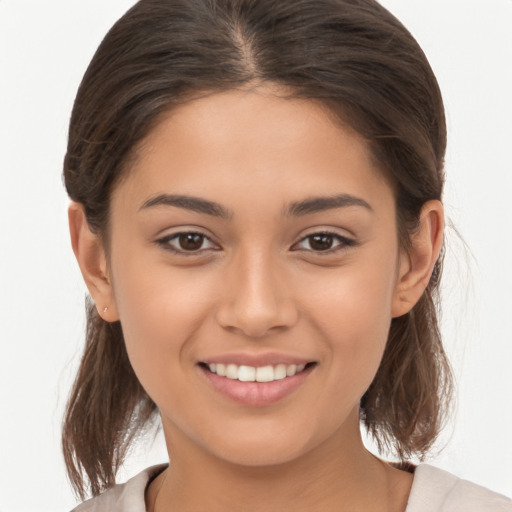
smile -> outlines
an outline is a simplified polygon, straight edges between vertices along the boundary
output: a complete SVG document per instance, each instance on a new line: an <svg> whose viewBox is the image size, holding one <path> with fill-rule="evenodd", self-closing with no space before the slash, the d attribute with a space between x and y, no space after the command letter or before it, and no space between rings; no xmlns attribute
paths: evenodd
<svg viewBox="0 0 512 512"><path fill-rule="evenodd" d="M273 356L269 357L262 357L263 361L249 361L250 357L237 357L247 364L236 364L232 361L200 362L198 366L209 384L214 390L230 400L245 406L269 406L280 401L302 386L317 365L317 362L279 362L278 357ZM274 359L273 364L267 359Z"/></svg>
<svg viewBox="0 0 512 512"><path fill-rule="evenodd" d="M269 365L257 367L252 366L231 364L211 363L207 365L210 372L222 377L243 382L258 382L262 383L271 382L284 379L287 377L292 377L298 373L302 372L306 366L305 364L295 365L297 364L285 364Z"/></svg>

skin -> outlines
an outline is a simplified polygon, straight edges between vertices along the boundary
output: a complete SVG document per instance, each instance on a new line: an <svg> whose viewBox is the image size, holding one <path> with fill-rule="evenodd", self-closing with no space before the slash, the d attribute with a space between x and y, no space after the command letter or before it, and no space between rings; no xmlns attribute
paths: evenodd
<svg viewBox="0 0 512 512"><path fill-rule="evenodd" d="M178 107L163 120L139 147L137 163L113 193L111 208L111 236L108 258L100 239L90 232L80 204L70 206L70 226L74 250L99 312L106 321L121 321L130 360L140 381L159 408L172 465L147 488L147 510L213 511L231 509L239 511L404 511L413 476L395 469L370 454L361 443L358 415L359 401L378 370L392 318L407 313L423 293L440 250L443 225L442 205L437 201L426 202L408 254L401 251L397 234L395 200L392 187L373 163L366 142L349 128L337 124L315 101L281 98L276 88L268 87L213 94ZM241 405L215 391L198 362L233 353L263 354L271 351L316 363L302 384L285 398L267 406ZM147 204L161 194L186 195L218 203L229 215L222 217L167 204ZM292 203L340 195L357 198L356 203L297 215L289 212ZM199 249L184 251L176 234L200 232ZM328 231L327 250L319 250L312 235Z"/></svg>

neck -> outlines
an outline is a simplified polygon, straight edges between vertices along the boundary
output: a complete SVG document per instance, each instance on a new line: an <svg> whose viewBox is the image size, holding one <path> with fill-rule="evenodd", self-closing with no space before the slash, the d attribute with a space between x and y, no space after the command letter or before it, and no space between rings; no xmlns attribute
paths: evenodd
<svg viewBox="0 0 512 512"><path fill-rule="evenodd" d="M358 428L350 436L340 435L328 440L313 451L289 462L267 466L245 466L228 462L208 453L185 439L178 439L166 431L169 451L172 455L170 467L151 484L147 495L148 512L165 512L169 510L223 512L227 509L255 512L266 512L273 510L300 512L312 511L333 512L363 511L368 512L404 512L413 476L397 470L379 460L365 449Z"/></svg>

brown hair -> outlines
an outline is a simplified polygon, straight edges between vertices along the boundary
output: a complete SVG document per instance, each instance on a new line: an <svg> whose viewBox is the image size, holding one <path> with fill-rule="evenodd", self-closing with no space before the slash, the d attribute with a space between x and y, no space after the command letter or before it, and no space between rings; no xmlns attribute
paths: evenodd
<svg viewBox="0 0 512 512"><path fill-rule="evenodd" d="M251 83L270 82L285 86L292 96L318 100L367 139L377 164L394 182L397 201L397 224L401 243L406 247L425 201L441 198L446 132L443 104L437 81L420 47L402 24L374 0L142 0L126 13L109 32L98 49L78 90L70 123L68 148L64 163L65 184L70 197L83 205L91 230L108 240L109 199L116 184L127 170L135 147L147 136L163 114L200 92L229 90ZM66 411L63 432L63 451L70 478L78 494L84 498L89 484L93 496L115 483L115 474L133 439L157 412L156 405L144 391L129 364L120 323L105 323L89 302L86 347ZM401 460L426 453L436 438L451 390L451 374L441 342L436 314L436 300L441 267L439 260L428 288L410 313L392 321L386 351L375 379L361 401L361 419L382 449L392 449Z"/></svg>

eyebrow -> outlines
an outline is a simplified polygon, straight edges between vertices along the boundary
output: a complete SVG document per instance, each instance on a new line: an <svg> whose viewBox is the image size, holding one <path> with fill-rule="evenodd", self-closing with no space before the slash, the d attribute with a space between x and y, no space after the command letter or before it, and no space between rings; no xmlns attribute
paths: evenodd
<svg viewBox="0 0 512 512"><path fill-rule="evenodd" d="M226 218L232 217L232 213L221 205L215 202L204 199L186 195L177 195L161 194L145 201L140 210L162 205L168 206L172 206L189 210L199 213L205 214L217 217Z"/></svg>
<svg viewBox="0 0 512 512"><path fill-rule="evenodd" d="M192 196L184 195L160 194L151 198L144 202L140 209L142 210L161 205L181 208L204 214L222 218L229 218L233 217L233 213L218 203L208 200ZM361 198L346 194L341 194L337 195L324 197L315 197L291 203L284 211L284 216L302 216L327 210L338 208L356 206L362 207L372 212L374 211L368 202Z"/></svg>
<svg viewBox="0 0 512 512"><path fill-rule="evenodd" d="M302 201L292 203L285 211L285 215L290 216L301 216L337 208L356 206L363 207L371 212L375 212L368 202L361 198L346 194L341 194L332 196L308 198Z"/></svg>

